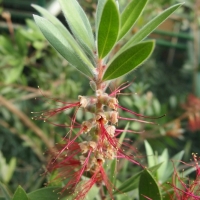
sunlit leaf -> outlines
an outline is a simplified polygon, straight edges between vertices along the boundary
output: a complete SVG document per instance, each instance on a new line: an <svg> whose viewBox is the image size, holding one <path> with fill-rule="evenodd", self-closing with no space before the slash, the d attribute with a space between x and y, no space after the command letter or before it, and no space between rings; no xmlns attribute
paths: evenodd
<svg viewBox="0 0 200 200"><path fill-rule="evenodd" d="M117 78L128 73L143 63L151 54L154 48L154 41L145 41L147 42L140 43L135 45L121 53L121 54L108 64L107 71L106 69L105 73L103 77L103 80L109 80Z"/></svg>
<svg viewBox="0 0 200 200"><path fill-rule="evenodd" d="M150 33L151 33L163 22L178 8L183 4L181 3L179 4L177 4L167 9L150 21L144 26L130 39L129 40L121 49L119 52L119 53L123 51L128 48L134 44L139 42L146 38Z"/></svg>
<svg viewBox="0 0 200 200"><path fill-rule="evenodd" d="M96 9L95 24L95 31L97 34L98 30L99 25L103 10L105 4L107 0L98 0L97 8Z"/></svg>
<svg viewBox="0 0 200 200"><path fill-rule="evenodd" d="M107 0L107 1L104 6L100 20L98 29L97 33L97 37L98 53L99 58L103 58L104 57L108 54L113 47L116 41L117 41L120 23L119 14L116 4L114 0Z"/></svg>
<svg viewBox="0 0 200 200"><path fill-rule="evenodd" d="M51 14L45 9L41 7L36 5L32 5L35 9L54 25L71 46L76 53L88 66L89 67L93 68L91 61L89 59L79 45L71 34L61 22L55 17Z"/></svg>
<svg viewBox="0 0 200 200"><path fill-rule="evenodd" d="M76 53L72 47L69 43L59 31L52 23L45 19L41 17L34 15L34 18L36 23L42 32L43 34L52 46L68 61L71 65L75 67L85 75L90 77L94 76L93 75L92 69L85 64Z"/></svg>
<svg viewBox="0 0 200 200"><path fill-rule="evenodd" d="M88 54L90 54L95 51L95 45L94 38L91 26L87 17L85 13L77 1L78 0L59 0L61 7L66 19L73 34L76 38L80 44Z"/></svg>
<svg viewBox="0 0 200 200"><path fill-rule="evenodd" d="M121 16L121 25L118 40L120 40L133 26L137 20L140 16L148 0L132 0L126 7L122 13Z"/></svg>

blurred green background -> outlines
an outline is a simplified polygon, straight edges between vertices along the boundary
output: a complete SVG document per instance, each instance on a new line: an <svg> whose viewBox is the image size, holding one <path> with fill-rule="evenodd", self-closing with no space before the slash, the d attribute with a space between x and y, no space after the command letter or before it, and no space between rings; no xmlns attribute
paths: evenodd
<svg viewBox="0 0 200 200"><path fill-rule="evenodd" d="M41 187L46 180L46 176L40 176L49 156L42 153L61 140L67 129L31 119L37 114L32 113L54 108L58 105L53 99L59 99L65 102L77 101L78 95L88 95L93 93L88 80L68 65L67 61L57 54L44 38L32 19L32 14L36 13L30 4L37 4L46 8L56 15L67 26L59 7L55 1L41 0L1 0L0 9L1 14L0 21L0 136L0 181L12 192L21 184L27 193ZM150 116L167 115L156 121L159 125L149 125L139 124L135 122L130 124L130 128L136 130L146 130L144 134L138 135L126 135L144 156L142 163L146 163L144 144L144 139L148 140L154 151L160 153L167 148L170 156L184 150L183 161L190 161L192 151L200 154L200 55L199 51L200 45L200 4L198 0L185 0L185 4L148 37L156 39L156 48L150 59L142 66L130 74L112 83L113 87L127 81L133 81L132 85L124 91L124 95L119 95L119 101L121 105L139 113ZM131 32L129 37L160 12L171 5L182 1L172 0L150 0L142 16ZM94 13L96 6L96 0L81 0L80 3L88 15L92 24L94 24ZM73 115L70 111L54 117L53 123L64 123L68 115ZM86 117L83 112L78 112L76 121L82 121ZM133 172L129 170L122 174L121 180L125 179ZM128 0L119 0L122 10ZM126 124L120 122L119 127L123 128ZM126 41L122 41L117 48L118 48Z"/></svg>

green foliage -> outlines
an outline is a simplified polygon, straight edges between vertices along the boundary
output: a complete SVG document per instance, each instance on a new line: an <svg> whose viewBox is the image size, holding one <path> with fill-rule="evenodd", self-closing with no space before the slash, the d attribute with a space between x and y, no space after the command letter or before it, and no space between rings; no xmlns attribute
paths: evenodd
<svg viewBox="0 0 200 200"><path fill-rule="evenodd" d="M2 199L4 200L11 200L11 197L8 191L2 183L0 181L0 189L3 194L3 197L6 197Z"/></svg>
<svg viewBox="0 0 200 200"><path fill-rule="evenodd" d="M59 0L59 2L60 4L67 21L73 34L77 40L87 53L88 54L91 56L94 51L95 47L94 37L92 31L89 21L85 13L80 6L76 0L69 0L67 1L63 0Z"/></svg>
<svg viewBox="0 0 200 200"><path fill-rule="evenodd" d="M82 47L78 47L70 34L64 30L63 26L56 20L39 7L35 7L36 9L53 22L53 24L46 20L45 19L34 16L36 22L44 35L50 43L63 57L67 59L70 64L75 67L84 74L89 77L95 77L94 73L90 67L90 62L84 54L82 50L88 55L93 64L95 56L94 40L89 21L82 9L76 1L60 1L61 6L65 15L66 19L75 38ZM98 68L98 60L100 60L107 56L109 52L113 49L116 44L117 40L122 38L133 26L141 14L147 2L148 1L141 1L135 5L135 1L133 1L127 6L122 14L119 13L115 0L110 0L106 1L102 1L98 3L96 19L97 51L98 58L95 65ZM109 80L117 78L128 73L145 61L151 54L154 47L153 42L137 44L134 49L133 45L143 40L160 24L182 4L179 4L170 8L151 21L128 41L119 51L113 59L113 64L108 61L108 68L104 75L103 80ZM133 55L128 61L130 62L124 62L123 58L127 59L132 53ZM138 51L136 54L137 47L142 49L142 54ZM115 67L113 66L120 61L125 65L121 64ZM74 44L68 44L72 40ZM110 73L114 70L113 74ZM65 32L68 34L63 34Z"/></svg>
<svg viewBox="0 0 200 200"><path fill-rule="evenodd" d="M0 180L4 183L8 183L11 179L13 175L16 165L16 158L14 157L13 156L8 164L7 165L6 160L3 156L2 152L0 150L0 161L1 159L0 166Z"/></svg>
<svg viewBox="0 0 200 200"><path fill-rule="evenodd" d="M151 54L154 48L154 42L152 41L147 41L135 45L127 49L123 52L117 57L109 64L108 63L108 67L103 77L103 80L109 80L117 78L123 75L128 73L143 63Z"/></svg>
<svg viewBox="0 0 200 200"><path fill-rule="evenodd" d="M16 190L12 199L13 200L29 200L29 199L26 193L22 187L20 185Z"/></svg>
<svg viewBox="0 0 200 200"><path fill-rule="evenodd" d="M67 41L57 29L54 25L47 20L43 18L38 16L34 16L34 18L37 24L40 28L42 32L47 39L52 45L63 57L67 59L70 64L75 67L84 74L90 77L91 76L93 75L92 71L75 53L74 50Z"/></svg>
<svg viewBox="0 0 200 200"><path fill-rule="evenodd" d="M122 39L127 33L134 25L135 23L142 13L143 9L144 9L146 4L148 0L142 0L138 1L136 0L132 0L134 1L130 1L130 2L123 11L121 15L121 26L119 35L118 40Z"/></svg>
<svg viewBox="0 0 200 200"><path fill-rule="evenodd" d="M100 18L99 26L97 30L97 38L98 50L98 54L99 58L104 58L110 51L113 47L117 40L118 36L119 29L120 25L120 22L118 10L116 4L114 0L107 0L107 1L105 4L101 15Z"/></svg>
<svg viewBox="0 0 200 200"><path fill-rule="evenodd" d="M150 21L137 32L122 48L119 52L121 52L120 53L134 44L139 42L146 38L151 32L159 26L162 22L166 20L166 18L170 16L174 11L182 5L183 4L177 4L167 9Z"/></svg>
<svg viewBox="0 0 200 200"><path fill-rule="evenodd" d="M27 195L29 199L30 200L48 200L46 199L50 200L54 200L60 198L61 198L61 194L59 192L61 191L61 187L51 186L43 188L42 188L29 193Z"/></svg>
<svg viewBox="0 0 200 200"><path fill-rule="evenodd" d="M43 17L35 16L35 21L44 35L45 39L33 22L28 19L26 29L22 28L15 32L15 42L7 36L1 35L0 40L1 44L0 51L2 72L0 78L2 85L0 95L5 96L10 105L14 105L25 114L26 119L30 119L30 111L39 111L56 107L50 102L61 98L65 101L71 101L80 94L91 94L85 81L81 76L83 74L90 79L95 79L99 60L105 64L102 80L109 81L127 74L139 66L148 59L154 48L154 41L143 41L153 30L182 4L178 4L169 8L145 25L135 34L125 38L134 26L138 23L147 4L146 0L137 1L131 0L121 14L114 0L104 0L98 1L95 29L97 44L90 24L83 10L75 0L65 1L60 0L70 31L55 17L39 6L33 6ZM0 124L2 130L1 140L1 147L8 158L7 162L1 158L0 169L7 169L6 177L0 178L12 192L19 180L26 191L33 191L26 194L24 190L20 187L15 191L14 198L23 200L23 198L33 200L38 199L56 199L60 196L56 193L61 189L57 187L40 188L45 181L43 177L39 178L38 168L46 161L46 157L42 154L47 145L24 121L6 107L2 106L0 115L2 120ZM137 198L135 199L145 199L142 195L154 199L162 199L161 194L163 188L158 184L165 184L172 176L174 168L178 167L183 156L183 150L171 158L171 152L162 146L154 145L161 149L159 153L152 149L149 143L145 141L146 153L148 162L146 170L142 171L124 161L121 165L114 159L107 168L110 182L115 186L114 196L117 200ZM158 99L146 93L146 84L133 84L126 92L132 95L120 97L121 102L132 110L152 116L159 116L166 112L165 105L161 105ZM168 141L170 139L165 136L167 129L161 127L149 125L138 126L137 122L129 123L129 128L135 130L146 130L146 133L138 134L124 133L120 138L126 137L133 141L138 141L139 147L143 146L143 138L153 137L154 144L161 139ZM44 123L33 122L37 129L42 129L42 135L48 138L50 145L60 140L61 135L66 135L65 131L60 127L49 126ZM68 124L68 118L73 116L69 110L62 116L56 116L53 121ZM99 188L95 186L87 195L87 199L100 199ZM6 188L1 184L1 199L11 200L10 195ZM14 174L15 166L25 166L26 172L21 176L20 170ZM77 115L77 121L86 119L81 110ZM160 120L166 122L172 120L171 116ZM45 92L35 90L38 84ZM69 62L74 68L66 67ZM78 69L82 74L76 73L74 69ZM121 176L117 176L118 171L123 172ZM124 38L128 43L122 44ZM58 55L55 48L64 58ZM185 176L193 171L188 170ZM7 127L3 122L8 121ZM45 40L48 39L52 47ZM121 48L117 51L118 44ZM55 102L58 107L60 102ZM121 195L124 191L127 195ZM140 161L145 162L143 157ZM24 177L22 181L19 177ZM137 190L139 186L139 195Z"/></svg>
<svg viewBox="0 0 200 200"><path fill-rule="evenodd" d="M148 170L144 170L141 175L140 177L139 186L139 195L141 200L145 200L146 198L147 197L152 199L161 200L162 200L162 197L160 189L156 181L153 176Z"/></svg>

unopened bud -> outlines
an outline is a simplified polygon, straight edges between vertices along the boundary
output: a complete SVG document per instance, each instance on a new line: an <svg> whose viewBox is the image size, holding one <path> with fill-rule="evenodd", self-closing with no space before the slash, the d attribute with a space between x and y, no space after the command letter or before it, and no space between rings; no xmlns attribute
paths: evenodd
<svg viewBox="0 0 200 200"><path fill-rule="evenodd" d="M107 125L106 130L109 134L112 138L113 137L115 133L116 128L114 127L116 126L108 126Z"/></svg>
<svg viewBox="0 0 200 200"><path fill-rule="evenodd" d="M111 124L116 124L118 121L118 112L116 111L108 111L110 112L105 112L105 113L107 120L111 122Z"/></svg>
<svg viewBox="0 0 200 200"><path fill-rule="evenodd" d="M78 98L80 101L80 103L81 107L85 108L86 107L88 103L88 99L86 97L79 95Z"/></svg>
<svg viewBox="0 0 200 200"><path fill-rule="evenodd" d="M87 153L88 150L87 143L85 140L84 142L80 143L79 144L81 150L83 154Z"/></svg>
<svg viewBox="0 0 200 200"><path fill-rule="evenodd" d="M93 118L87 121L85 121L82 123L82 127L84 131L84 132L88 132L92 129L91 128L95 126L95 121Z"/></svg>
<svg viewBox="0 0 200 200"><path fill-rule="evenodd" d="M107 124L108 122L106 115L102 112L99 112L96 116L96 121L99 121L100 119L103 120L103 124Z"/></svg>

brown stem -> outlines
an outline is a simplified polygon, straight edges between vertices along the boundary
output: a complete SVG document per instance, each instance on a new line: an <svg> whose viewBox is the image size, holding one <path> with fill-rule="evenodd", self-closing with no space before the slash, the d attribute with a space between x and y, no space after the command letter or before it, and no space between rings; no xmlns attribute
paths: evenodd
<svg viewBox="0 0 200 200"><path fill-rule="evenodd" d="M6 107L9 111L16 115L21 121L37 135L45 144L48 148L51 148L52 146L52 141L50 141L48 137L44 134L44 132L31 121L28 116L19 110L11 103L6 99L4 97L0 96L0 104L1 104Z"/></svg>
<svg viewBox="0 0 200 200"><path fill-rule="evenodd" d="M4 12L0 15L6 20L7 26L8 24L8 29L11 36L12 40L14 39L14 30L12 22L10 13L8 12Z"/></svg>

